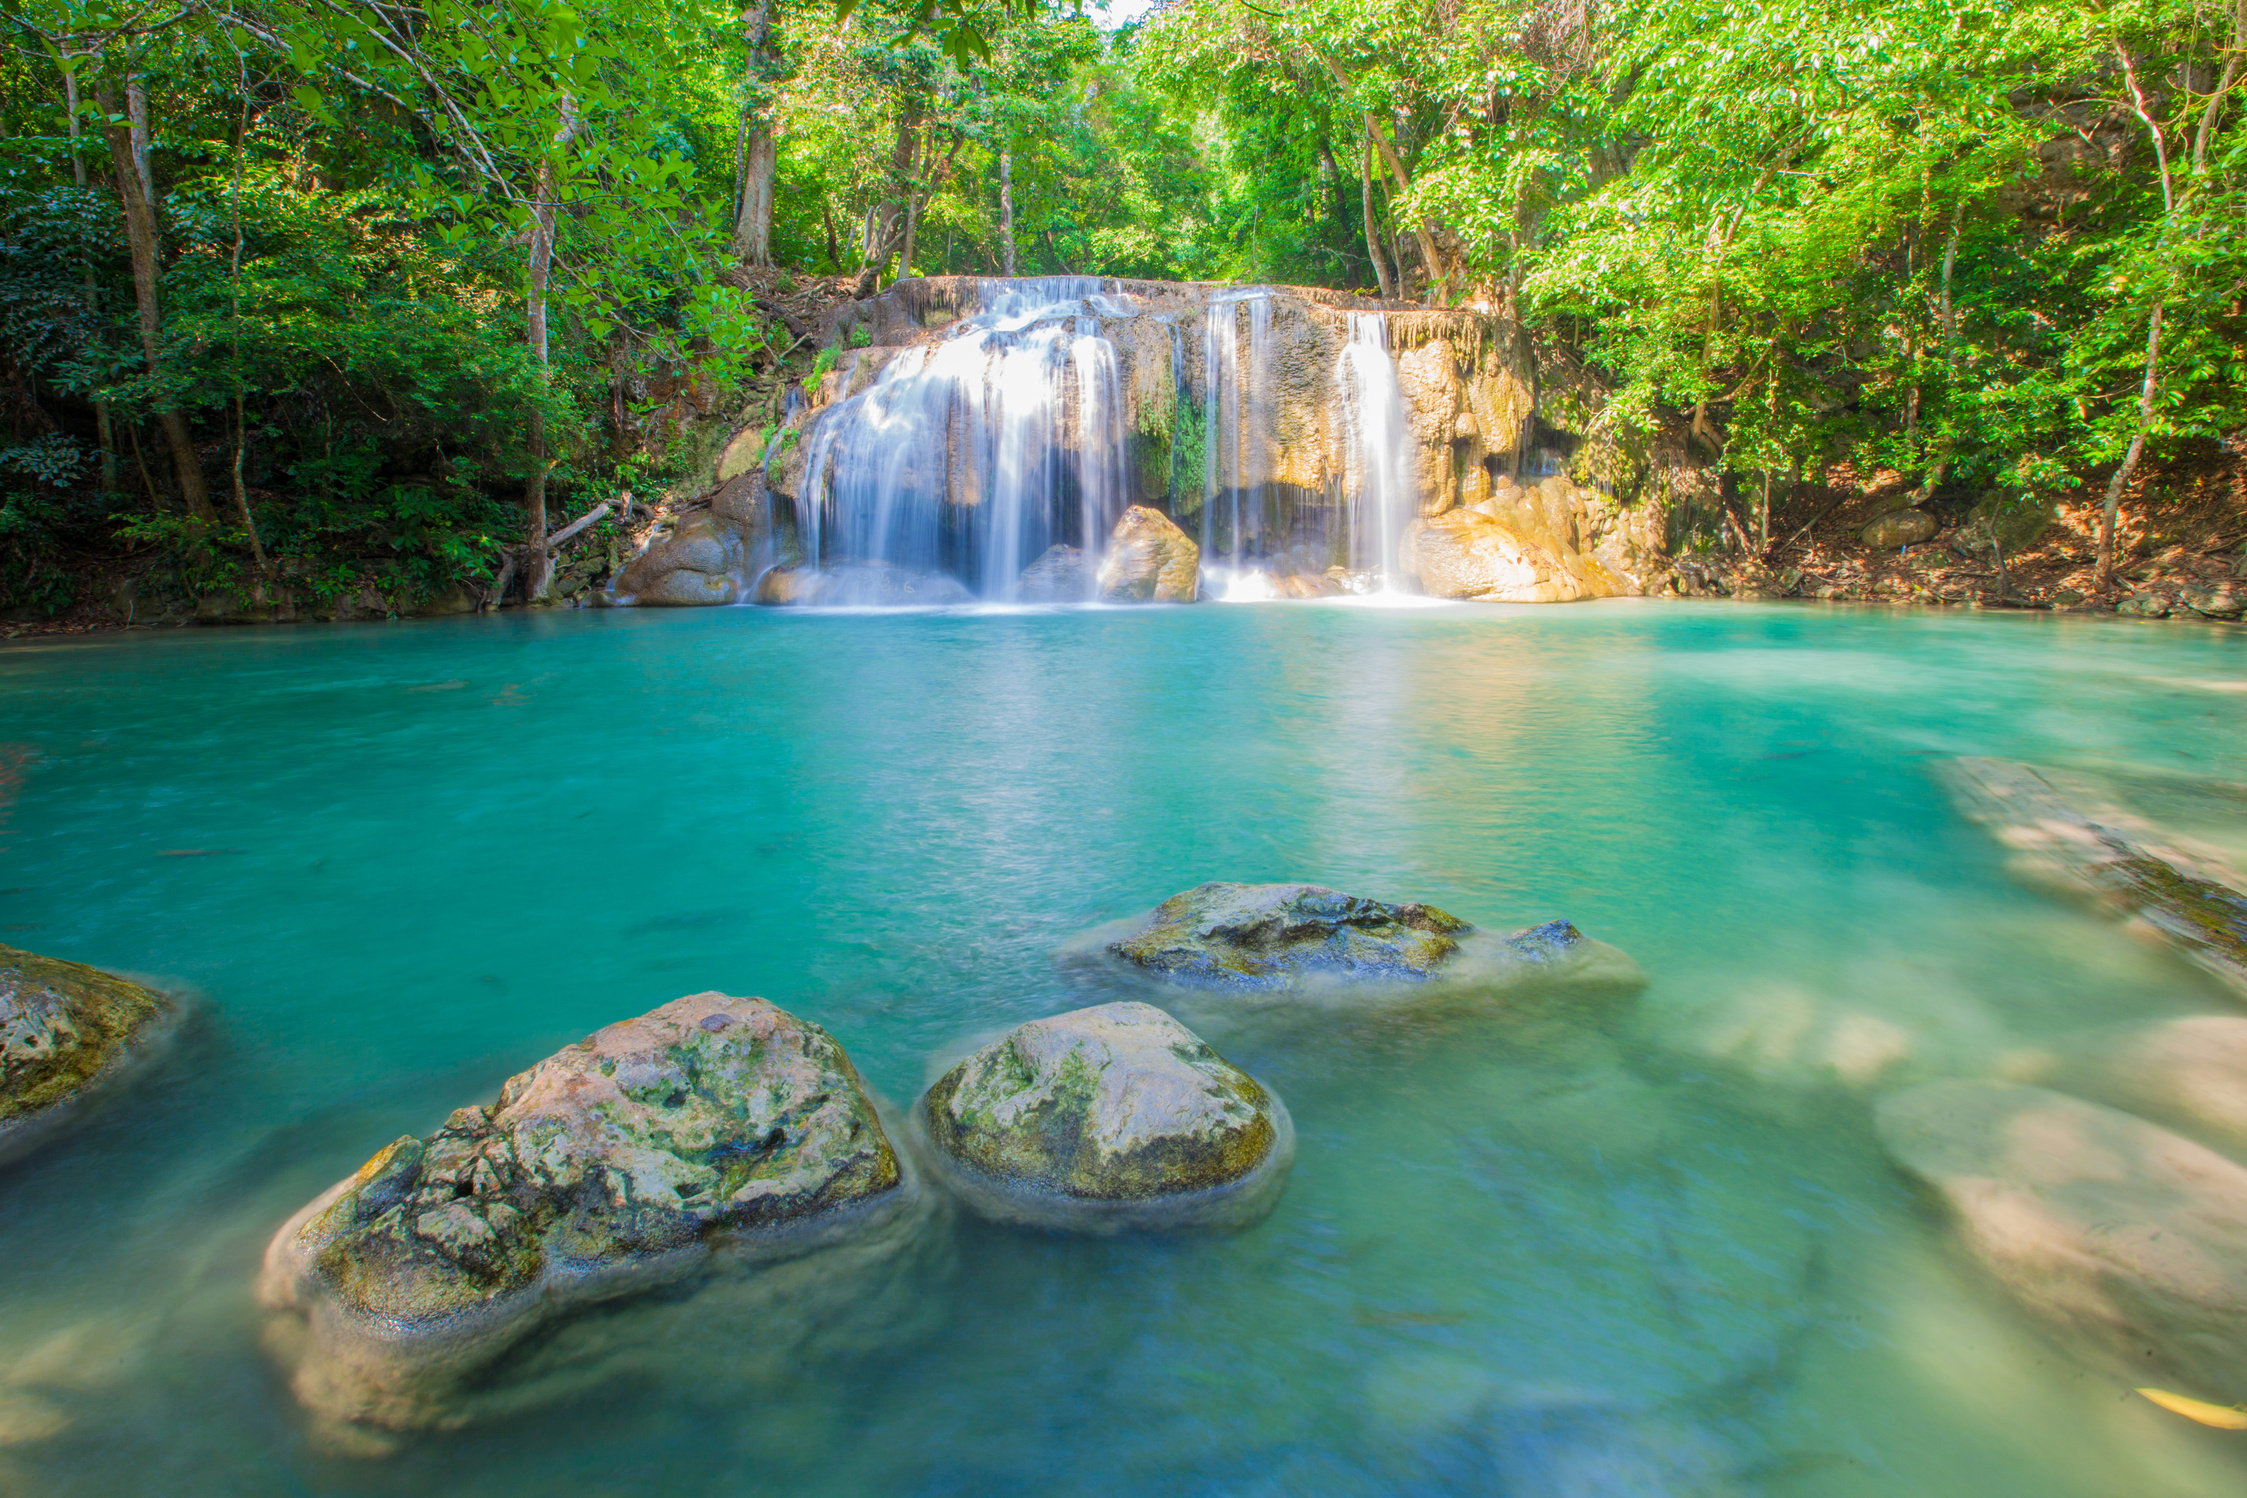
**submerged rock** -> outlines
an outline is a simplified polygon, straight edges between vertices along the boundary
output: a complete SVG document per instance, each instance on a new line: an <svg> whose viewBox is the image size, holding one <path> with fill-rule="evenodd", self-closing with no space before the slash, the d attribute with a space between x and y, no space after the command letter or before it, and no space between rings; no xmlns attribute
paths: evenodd
<svg viewBox="0 0 2247 1498"><path fill-rule="evenodd" d="M180 1011L172 998L94 968L0 945L0 1163L21 1156L71 1121L92 1094L121 1077L171 1031Z"/></svg>
<svg viewBox="0 0 2247 1498"><path fill-rule="evenodd" d="M1174 603L1194 602L1199 592L1199 546L1158 509L1133 504L1116 524L1098 572L1099 596L1105 600Z"/></svg>
<svg viewBox="0 0 2247 1498"><path fill-rule="evenodd" d="M269 1245L260 1290L267 1305L305 1318L296 1392L323 1417L399 1428L451 1422L462 1382L544 1321L572 1306L683 1279L721 1259L742 1264L791 1257L888 1222L911 1196L910 1184L848 1057L826 1032L761 1000L709 992L677 1000L638 1018L611 1025L507 1081L493 1106L459 1108L429 1137L401 1137L292 1218Z"/></svg>
<svg viewBox="0 0 2247 1498"><path fill-rule="evenodd" d="M1024 569L1018 578L1017 593L1020 601L1028 603L1082 602L1090 597L1092 580L1088 574L1081 549L1063 544L1054 544Z"/></svg>
<svg viewBox="0 0 2247 1498"><path fill-rule="evenodd" d="M646 606L698 606L730 604L736 600L740 543L737 534L709 510L698 510L679 517L666 532L659 532L639 555L619 570L611 590L619 600Z"/></svg>
<svg viewBox="0 0 2247 1498"><path fill-rule="evenodd" d="M2190 1394L2228 1401L2247 1396L2247 1170L2188 1139L2130 1115L2036 1087L1943 1080L1888 1095L1876 1107L1877 1134L1891 1158L1942 1196L1967 1250L2025 1307L2135 1383L2157 1375Z"/></svg>
<svg viewBox="0 0 2247 1498"><path fill-rule="evenodd" d="M2242 992L2247 992L2247 896L2184 854L2107 820L2097 820L2066 800L2051 783L2028 766L1988 758L1960 758L1949 766L1949 784L1962 810L2015 852L2014 869L2035 881L2086 895L2145 924L2194 962Z"/></svg>
<svg viewBox="0 0 2247 1498"><path fill-rule="evenodd" d="M2171 1126L2204 1143L2238 1153L2247 1153L2247 1016L2195 1015L2164 1021L2139 1030L2094 1032L2029 1058L2016 1069L2015 1079L2034 1082L2112 1105Z"/></svg>
<svg viewBox="0 0 2247 1498"><path fill-rule="evenodd" d="M1276 1199L1293 1153L1293 1128L1280 1101L1173 1018L1149 1004L1125 1002L1089 1008L1025 1024L952 1068L924 1095L919 1114L941 1176L978 1212L995 1219L1078 1231L1241 1226L1267 1213Z"/></svg>

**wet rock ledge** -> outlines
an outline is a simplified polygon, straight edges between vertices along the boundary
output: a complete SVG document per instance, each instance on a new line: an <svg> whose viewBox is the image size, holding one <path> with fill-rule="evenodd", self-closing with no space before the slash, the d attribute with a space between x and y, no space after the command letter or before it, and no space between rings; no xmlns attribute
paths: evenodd
<svg viewBox="0 0 2247 1498"><path fill-rule="evenodd" d="M679 999L638 1018L611 1025L508 1080L493 1106L459 1108L429 1137L401 1137L285 1223L269 1247L260 1287L304 1404L328 1420L394 1428L459 1423L461 1386L535 1327L573 1306L681 1280L724 1265L792 1257L890 1222L916 1193L850 1061L827 1032L764 1001L709 992Z"/></svg>
<svg viewBox="0 0 2247 1498"><path fill-rule="evenodd" d="M174 1031L181 1010L175 999L94 968L0 945L0 1163L18 1158L70 1124L93 1096L124 1077Z"/></svg>
<svg viewBox="0 0 2247 1498"><path fill-rule="evenodd" d="M973 1210L995 1221L1082 1232L1241 1227L1264 1216L1275 1203L1293 1154L1294 1134L1285 1106L1261 1084L1228 1063L1188 1028L1152 1005L1125 1001L1026 1023L952 1068L926 1092L917 1114L940 1179Z"/></svg>
<svg viewBox="0 0 2247 1498"><path fill-rule="evenodd" d="M1507 935L1486 932L1437 907L1419 903L1393 904L1316 885L1209 882L1173 896L1104 947L1107 953L1152 976L1191 987L1241 992L1437 982L1498 986L1536 979L1607 980L1631 985L1644 980L1629 957L1557 920Z"/></svg>

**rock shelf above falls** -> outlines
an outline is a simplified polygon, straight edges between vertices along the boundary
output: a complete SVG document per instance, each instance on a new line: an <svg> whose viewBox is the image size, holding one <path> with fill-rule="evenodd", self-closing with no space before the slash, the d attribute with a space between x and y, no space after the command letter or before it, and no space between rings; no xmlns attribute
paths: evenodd
<svg viewBox="0 0 2247 1498"><path fill-rule="evenodd" d="M616 583L617 600L641 603L1051 601L1054 577L1078 579L1090 599L1113 531L1135 505L1165 514L1199 547L1199 597L1259 597L1402 591L1505 601L1552 601L1638 592L1664 546L1662 506L1634 504L1556 473L1583 444L1540 390L1529 341L1511 318L1482 310L1403 307L1322 289L1057 277L1018 280L919 278L839 310L825 330L824 374L776 432L743 431L726 451L712 503L659 534Z"/></svg>

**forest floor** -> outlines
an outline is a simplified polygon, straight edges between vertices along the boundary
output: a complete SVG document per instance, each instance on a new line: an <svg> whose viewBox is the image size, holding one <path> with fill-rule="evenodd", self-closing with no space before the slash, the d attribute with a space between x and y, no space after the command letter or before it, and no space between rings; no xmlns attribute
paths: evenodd
<svg viewBox="0 0 2247 1498"><path fill-rule="evenodd" d="M1775 525L1779 540L1766 565L1718 558L1699 568L1689 561L1678 567L1684 591L1881 603L2121 613L2145 617L2238 619L2247 603L2247 464L2229 456L2220 461L2147 473L2121 504L2115 588L2101 593L2095 576L2101 495L2059 505L2053 522L2000 557L1989 545L1987 530L1959 510L1945 517L1942 504L1928 506L1941 523L1933 538L1916 545L1874 548L1863 539L1868 525L1909 505L1912 485L1901 476L1887 471L1860 478L1844 468L1832 473L1811 524L1791 533Z"/></svg>

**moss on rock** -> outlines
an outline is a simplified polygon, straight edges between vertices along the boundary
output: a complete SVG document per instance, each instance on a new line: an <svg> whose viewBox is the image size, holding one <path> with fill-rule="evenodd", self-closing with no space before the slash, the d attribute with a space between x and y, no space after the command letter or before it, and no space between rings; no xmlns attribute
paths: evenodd
<svg viewBox="0 0 2247 1498"><path fill-rule="evenodd" d="M119 1068L136 1046L177 1015L177 1005L169 997L98 969L0 945L0 1157L10 1153L10 1142L25 1139L79 1097L90 1085Z"/></svg>
<svg viewBox="0 0 2247 1498"><path fill-rule="evenodd" d="M1215 1195L1262 1180L1275 1189L1293 1146L1284 1108L1262 1085L1224 1060L1194 1033L1151 1004L1125 1002L1088 1008L1025 1024L951 1068L923 1097L919 1119L946 1175L980 1211L1051 1227L1166 1226L1167 1200ZM1270 1191L1248 1192L1247 1217L1269 1208ZM1216 1214L1234 1223L1244 1215L1227 1210Z"/></svg>
<svg viewBox="0 0 2247 1498"><path fill-rule="evenodd" d="M604 1029L508 1080L494 1105L460 1107L430 1136L398 1138L284 1227L267 1253L266 1301L307 1315L326 1367L309 1384L337 1414L389 1424L419 1423L418 1379L440 1384L489 1359L565 1303L679 1277L718 1249L774 1240L899 1189L902 1166L848 1057L826 1031L762 1001L711 992L692 996Z"/></svg>
<svg viewBox="0 0 2247 1498"><path fill-rule="evenodd" d="M1457 938L1474 928L1436 907L1415 903L1396 905L1315 885L1210 882L1172 897L1156 908L1139 931L1109 944L1108 951L1142 968L1175 980L1211 987L1255 988L1288 986L1307 977L1424 981L1458 950Z"/></svg>

